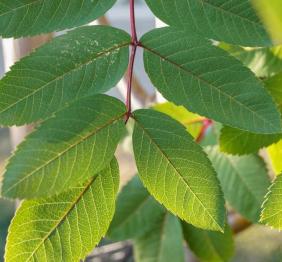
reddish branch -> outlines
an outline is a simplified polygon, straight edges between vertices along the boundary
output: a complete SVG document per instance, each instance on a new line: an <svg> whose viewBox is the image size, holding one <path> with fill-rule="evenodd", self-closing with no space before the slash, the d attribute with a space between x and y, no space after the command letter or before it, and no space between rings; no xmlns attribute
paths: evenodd
<svg viewBox="0 0 282 262"><path fill-rule="evenodd" d="M137 36L136 28L135 15L135 5L134 0L130 0L130 17L131 37L131 51L129 65L128 69L127 84L127 90L126 105L127 111L125 120L126 124L127 122L130 117L132 112L131 103L132 84L133 76L133 72L136 54L137 48L139 44L139 42Z"/></svg>
<svg viewBox="0 0 282 262"><path fill-rule="evenodd" d="M208 119L203 119L205 120L202 120L203 125L197 138L196 137L196 142L200 143L203 140L208 129L212 124L213 123L212 120Z"/></svg>

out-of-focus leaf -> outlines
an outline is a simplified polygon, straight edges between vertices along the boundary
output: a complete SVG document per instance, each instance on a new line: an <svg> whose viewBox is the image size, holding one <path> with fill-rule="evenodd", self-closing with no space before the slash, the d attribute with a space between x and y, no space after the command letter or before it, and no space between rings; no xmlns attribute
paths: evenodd
<svg viewBox="0 0 282 262"><path fill-rule="evenodd" d="M195 138L198 136L202 126L202 122L205 118L202 117L198 115L188 111L185 107L181 106L177 106L174 104L170 102L165 102L167 103L159 104L155 105L154 107L157 111L162 112L170 116L176 120L181 123L186 127L188 132Z"/></svg>
<svg viewBox="0 0 282 262"><path fill-rule="evenodd" d="M247 219L253 222L258 222L264 197L267 192L270 182L264 161L256 155L251 155L239 157L237 156L232 156L219 152L218 146L205 148L208 154L218 175L225 198L230 204L233 207Z"/></svg>
<svg viewBox="0 0 282 262"><path fill-rule="evenodd" d="M282 7L281 0L252 0L252 1L258 12L262 18L268 30L271 34L274 42L277 43L282 43L282 36L281 32L282 26Z"/></svg>
<svg viewBox="0 0 282 262"><path fill-rule="evenodd" d="M282 170L282 140L281 140L277 143L272 145L267 149L270 159L274 172L275 170L276 175L279 175Z"/></svg>
<svg viewBox="0 0 282 262"><path fill-rule="evenodd" d="M201 261L210 262L223 262L228 261L232 256L234 252L234 244L232 232L229 226L226 224L225 228L224 233L217 232L211 231L203 230L193 227L193 226L183 222L182 224L183 234L185 239L189 245L190 248L193 252Z"/></svg>
<svg viewBox="0 0 282 262"><path fill-rule="evenodd" d="M184 251L183 246L181 225L178 219L174 216L167 212L155 227L152 231L134 241L134 250L136 262L184 262Z"/></svg>
<svg viewBox="0 0 282 262"><path fill-rule="evenodd" d="M278 46L269 48L246 48L238 46L226 44L227 43L220 43L219 47L223 48L225 50L238 59L246 66L250 68L256 75L256 76L265 78L266 77L270 77L281 72L282 72L282 46Z"/></svg>
<svg viewBox="0 0 282 262"><path fill-rule="evenodd" d="M117 240L124 240L139 237L151 231L156 225L163 216L165 212L165 210L148 192L144 187L138 176L135 176L123 189L119 195L117 201L116 213L112 222L110 228L108 232L108 236L112 239Z"/></svg>

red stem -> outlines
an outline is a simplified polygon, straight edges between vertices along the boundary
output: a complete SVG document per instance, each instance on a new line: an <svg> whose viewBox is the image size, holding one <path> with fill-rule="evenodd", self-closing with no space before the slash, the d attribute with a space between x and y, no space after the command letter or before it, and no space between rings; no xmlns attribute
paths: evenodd
<svg viewBox="0 0 282 262"><path fill-rule="evenodd" d="M137 48L139 44L139 42L137 36L136 28L135 15L135 5L134 0L130 0L130 17L131 37L131 52L128 70L127 83L127 90L126 105L127 111L125 119L125 123L127 123L127 122L130 117L132 112L131 103L132 83L134 66Z"/></svg>
<svg viewBox="0 0 282 262"><path fill-rule="evenodd" d="M204 138L207 130L213 123L212 120L206 119L204 120L203 121L203 125L201 129L200 133L196 139L196 142L200 143Z"/></svg>

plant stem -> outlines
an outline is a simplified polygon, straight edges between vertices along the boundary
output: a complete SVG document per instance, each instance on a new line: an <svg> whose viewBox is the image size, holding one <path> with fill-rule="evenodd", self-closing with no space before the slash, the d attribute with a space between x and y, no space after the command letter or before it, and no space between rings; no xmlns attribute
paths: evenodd
<svg viewBox="0 0 282 262"><path fill-rule="evenodd" d="M135 15L135 4L134 0L130 0L130 17L131 37L131 51L129 65L128 69L127 84L127 90L126 105L127 111L125 119L125 123L127 123L127 122L130 117L132 112L131 103L132 83L134 66L137 48L139 46L139 42L137 36L136 28Z"/></svg>
<svg viewBox="0 0 282 262"><path fill-rule="evenodd" d="M196 142L200 143L204 138L207 130L213 123L212 120L208 119L204 119L203 122L203 126L201 130L199 135L198 136L196 140Z"/></svg>

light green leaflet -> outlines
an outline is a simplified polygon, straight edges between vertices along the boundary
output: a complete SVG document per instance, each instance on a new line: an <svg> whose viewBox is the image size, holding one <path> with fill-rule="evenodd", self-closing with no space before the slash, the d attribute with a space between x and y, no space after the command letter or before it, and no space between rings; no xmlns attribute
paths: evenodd
<svg viewBox="0 0 282 262"><path fill-rule="evenodd" d="M128 65L128 58L130 38L128 34L118 29L102 26L90 26L77 29L55 39L51 42L38 49L29 56L22 59L11 70L0 82L0 124L5 125L20 125L48 117L54 112L65 106L66 104L84 96L93 94L102 93L110 89L121 79Z"/></svg>
<svg viewBox="0 0 282 262"><path fill-rule="evenodd" d="M150 232L164 215L165 209L155 200L153 198L144 187L139 179L136 175L122 190L118 197L116 211L115 215L108 232L108 236L112 239L117 240L125 240L133 238L139 237L144 234Z"/></svg>
<svg viewBox="0 0 282 262"><path fill-rule="evenodd" d="M55 117L47 120L41 124L37 130L27 137L25 141L19 146L7 165L3 180L2 191L2 196L13 198L31 198L50 195L60 192L92 176L103 169L105 165L109 163L113 157L117 145L121 137L125 131L123 116L126 111L125 106L119 100L103 95L85 97L63 110L57 113Z"/></svg>
<svg viewBox="0 0 282 262"><path fill-rule="evenodd" d="M18 37L27 36L56 31L59 31L65 29L70 28L89 23L105 13L106 11L112 7L116 0L86 0L82 1L66 0L50 0L46 1L42 0L0 0L0 36L5 37Z"/></svg>
<svg viewBox="0 0 282 262"><path fill-rule="evenodd" d="M214 166L221 184L225 198L230 204L234 208L242 215L249 220L255 223L258 222L264 197L270 184L266 166L262 159L256 155L251 155L240 157L227 155L219 152L218 147L208 147L206 150Z"/></svg>
<svg viewBox="0 0 282 262"><path fill-rule="evenodd" d="M278 46L269 48L246 48L239 46L231 45L223 43L220 43L219 47L220 47L228 52L233 56L240 60L244 65L248 67L254 72L257 77L270 77L278 73L282 72L282 45Z"/></svg>
<svg viewBox="0 0 282 262"><path fill-rule="evenodd" d="M133 136L133 145L136 162L140 177L145 186L152 195L169 210L182 219L200 228L218 231L222 231L224 226L225 213L223 196L214 170L210 162L200 146L194 142L193 138L180 123L162 113L151 110L137 110L133 116L136 121Z"/></svg>
<svg viewBox="0 0 282 262"><path fill-rule="evenodd" d="M152 0L145 0L155 15L169 25L187 30L187 33L196 32L202 36L212 39L244 46L266 46L271 45L271 41L262 23L253 8L249 0L234 0L230 1L222 0Z"/></svg>
<svg viewBox="0 0 282 262"><path fill-rule="evenodd" d="M57 196L50 198L35 200L24 201L18 210L10 226L6 248L5 261L9 262L46 261L79 261L85 257L99 242L106 232L114 214L115 206L115 200L119 182L119 175L117 162L114 159L102 172L93 177L85 183Z"/></svg>
<svg viewBox="0 0 282 262"><path fill-rule="evenodd" d="M254 5L261 16L268 30L271 34L274 43L282 43L281 29L282 27L282 8L281 1L279 0L273 0L269 1L265 0L252 0L253 5Z"/></svg>
<svg viewBox="0 0 282 262"><path fill-rule="evenodd" d="M273 182L270 188L269 189L268 193L265 197L266 199L263 205L263 210L261 216L260 222L261 222L276 229L282 230L282 179L282 175L279 175Z"/></svg>
<svg viewBox="0 0 282 262"><path fill-rule="evenodd" d="M185 106L188 110L210 118L227 125L256 133L271 134L281 132L281 124L280 115L271 97L265 90L262 84L254 75L250 70L245 67L236 59L232 57L223 50L214 46L207 40L203 39L192 33L188 34L180 30L173 28L163 28L154 30L146 34L141 40L145 50L144 57L145 68L152 82L164 97L168 100L176 104Z"/></svg>
<svg viewBox="0 0 282 262"><path fill-rule="evenodd" d="M210 231L198 229L186 223L182 223L183 234L185 239L189 245L190 248L194 253L201 261L210 262L225 262L230 260L233 255L234 251L234 242L231 229L227 224L225 227L224 233Z"/></svg>
<svg viewBox="0 0 282 262"><path fill-rule="evenodd" d="M134 250L135 258L136 262L184 262L184 253L182 237L181 225L178 219L171 214L167 212L152 231L134 241Z"/></svg>
<svg viewBox="0 0 282 262"><path fill-rule="evenodd" d="M253 153L257 152L261 148L266 147L272 144L278 142L282 138L282 134L267 135L263 134L256 134L249 132L229 127L225 127L221 130L220 141L220 149L224 152L232 154L236 154L240 155ZM282 72L270 78L265 81L265 86L267 90L271 95L278 106L281 114L282 110Z"/></svg>

